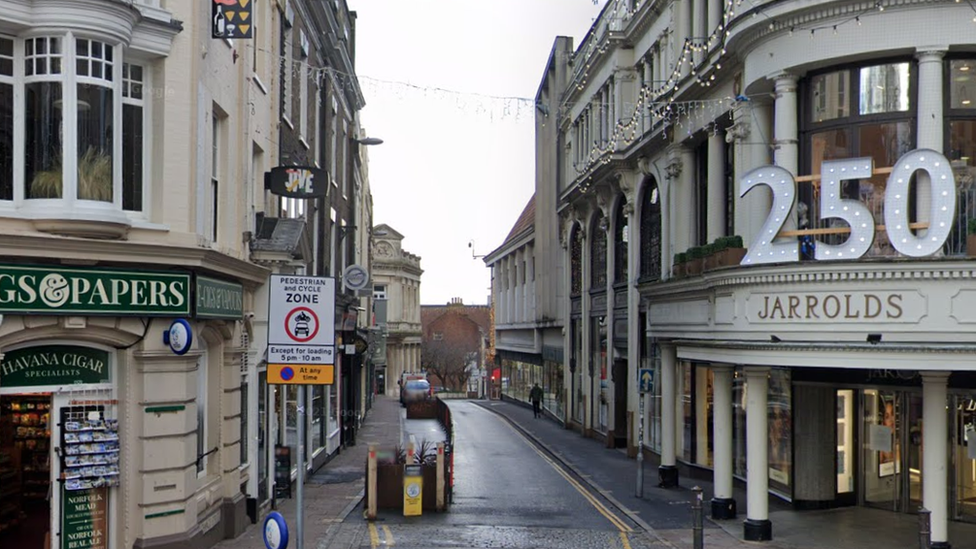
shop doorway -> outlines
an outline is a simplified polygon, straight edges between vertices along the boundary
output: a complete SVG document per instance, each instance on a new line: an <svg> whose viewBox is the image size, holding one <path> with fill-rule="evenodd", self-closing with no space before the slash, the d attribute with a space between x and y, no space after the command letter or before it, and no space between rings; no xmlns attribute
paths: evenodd
<svg viewBox="0 0 976 549"><path fill-rule="evenodd" d="M51 433L52 397L50 393L0 395L0 547L15 547L23 549L44 549L46 539L50 539L50 526L52 522L51 487L52 438Z"/></svg>
<svg viewBox="0 0 976 549"><path fill-rule="evenodd" d="M613 447L618 448L626 448L628 440L627 419L627 391L628 369L626 360L620 359L615 359L613 363L612 377L614 386L614 412Z"/></svg>
<svg viewBox="0 0 976 549"><path fill-rule="evenodd" d="M955 517L960 520L976 522L976 394L954 395L951 402L955 405L950 408L953 412L953 439L951 447L951 453L954 464Z"/></svg>
<svg viewBox="0 0 976 549"><path fill-rule="evenodd" d="M866 389L862 392L863 432L864 442L861 458L862 468L863 503L867 506L901 512L914 512L921 506L922 496L921 485L922 477L922 395L917 392L871 389Z"/></svg>

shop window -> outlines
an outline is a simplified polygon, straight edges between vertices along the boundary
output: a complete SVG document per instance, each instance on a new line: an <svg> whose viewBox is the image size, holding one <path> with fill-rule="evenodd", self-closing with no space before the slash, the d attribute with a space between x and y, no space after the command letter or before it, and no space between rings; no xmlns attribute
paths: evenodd
<svg viewBox="0 0 976 549"><path fill-rule="evenodd" d="M325 447L326 433L325 416L326 412L325 391L325 386L321 385L313 385L312 390L311 403L312 421L310 445L314 456L314 452Z"/></svg>
<svg viewBox="0 0 976 549"><path fill-rule="evenodd" d="M329 389L329 429L327 431L330 437L339 427L339 399L337 386L336 384L328 385Z"/></svg>
<svg viewBox="0 0 976 549"><path fill-rule="evenodd" d="M767 421L769 433L768 462L769 485L772 490L780 491L788 495L791 493L792 465L792 401L791 378L789 370L783 369L772 369L769 374L767 404Z"/></svg>
<svg viewBox="0 0 976 549"><path fill-rule="evenodd" d="M902 156L916 147L915 95L914 66L907 61L854 67L811 76L802 87L806 115L803 120L804 165L801 172L817 175L821 174L823 162L843 158L872 157L876 169L890 167ZM824 218L820 211L819 195L813 182L799 183L798 226L799 230L828 229L828 235L802 236L806 249L812 249L818 240L828 244L840 244L849 237L847 223L836 218ZM884 195L887 179L885 174L859 180L846 180L841 183L841 198L861 201L872 213L875 225L884 225ZM873 245L866 255L872 257L896 255L884 231L877 231ZM811 252L803 254L805 259L813 256Z"/></svg>
<svg viewBox="0 0 976 549"><path fill-rule="evenodd" d="M571 229L571 296L580 296L582 292L583 258L583 236L581 227L575 223Z"/></svg>
<svg viewBox="0 0 976 549"><path fill-rule="evenodd" d="M948 79L949 108L946 118L948 133L946 155L950 161L956 181L957 190L957 209L953 229L947 242L945 251L947 255L960 255L966 253L967 226L970 220L976 218L976 59L953 59L948 62Z"/></svg>
<svg viewBox="0 0 976 549"><path fill-rule="evenodd" d="M14 105L13 40L5 38L0 38L0 200L12 200L13 194L14 159L13 152L14 135L13 131Z"/></svg>

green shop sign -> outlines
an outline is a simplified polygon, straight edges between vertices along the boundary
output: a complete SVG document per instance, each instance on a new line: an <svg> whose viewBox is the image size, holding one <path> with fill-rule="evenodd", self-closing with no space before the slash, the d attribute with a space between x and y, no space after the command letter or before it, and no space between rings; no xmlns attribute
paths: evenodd
<svg viewBox="0 0 976 549"><path fill-rule="evenodd" d="M196 279L196 318L231 319L243 319L243 288L241 284L227 282L198 275Z"/></svg>
<svg viewBox="0 0 976 549"><path fill-rule="evenodd" d="M61 267L36 267L0 266L0 313L23 313L109 315L186 316L190 315L190 275L180 274L140 271L118 271Z"/></svg>
<svg viewBox="0 0 976 549"><path fill-rule="evenodd" d="M60 545L61 549L108 549L108 490L102 486L101 488L73 491L62 489L61 494L61 520Z"/></svg>
<svg viewBox="0 0 976 549"><path fill-rule="evenodd" d="M108 383L110 381L108 352L92 348L62 345L49 345L25 348L6 352L0 362L0 388Z"/></svg>

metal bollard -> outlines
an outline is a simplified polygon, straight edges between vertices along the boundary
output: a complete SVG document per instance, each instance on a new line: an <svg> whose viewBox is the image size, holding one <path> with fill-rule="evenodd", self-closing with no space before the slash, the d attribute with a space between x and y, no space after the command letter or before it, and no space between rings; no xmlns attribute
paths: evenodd
<svg viewBox="0 0 976 549"><path fill-rule="evenodd" d="M918 512L919 532L919 549L931 549L931 537L930 518L931 512L923 507L920 507Z"/></svg>
<svg viewBox="0 0 976 549"><path fill-rule="evenodd" d="M696 485L692 490L695 496L692 502L693 522L693 545L694 549L703 549L703 508L702 489Z"/></svg>

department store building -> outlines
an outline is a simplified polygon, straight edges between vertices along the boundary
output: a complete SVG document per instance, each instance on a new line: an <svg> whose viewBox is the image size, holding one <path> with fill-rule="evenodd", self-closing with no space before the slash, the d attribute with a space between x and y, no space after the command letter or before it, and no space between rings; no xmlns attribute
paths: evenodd
<svg viewBox="0 0 976 549"><path fill-rule="evenodd" d="M768 514L768 496L782 498L801 510L864 505L902 513L931 510L933 547L949 547L948 521L976 521L976 289L966 230L976 214L976 50L973 9L966 3L933 1L875 2L620 1L608 3L580 46L557 39L538 95L537 127L558 127L550 139L537 141L540 158L557 155L556 169L537 178L537 195L549 184L557 194L567 299L563 309L566 423L585 434L627 446L633 456L641 448L659 467L661 484L673 487L683 475L713 476L712 512L716 518L733 518L745 507L745 539L769 540L775 531ZM642 408L638 374L651 369L654 381ZM733 500L734 483L747 485L748 503Z"/></svg>

